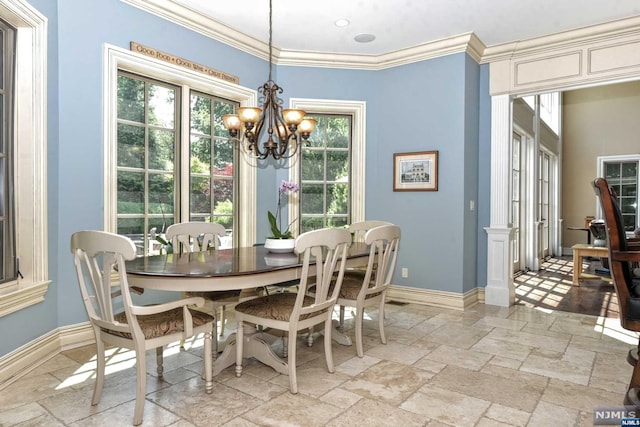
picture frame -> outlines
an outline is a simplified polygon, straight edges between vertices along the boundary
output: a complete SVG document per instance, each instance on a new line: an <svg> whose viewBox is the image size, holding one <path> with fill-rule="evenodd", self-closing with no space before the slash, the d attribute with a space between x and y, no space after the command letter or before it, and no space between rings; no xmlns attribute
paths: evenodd
<svg viewBox="0 0 640 427"><path fill-rule="evenodd" d="M393 153L393 191L438 191L438 151L423 151L417 152Z"/></svg>

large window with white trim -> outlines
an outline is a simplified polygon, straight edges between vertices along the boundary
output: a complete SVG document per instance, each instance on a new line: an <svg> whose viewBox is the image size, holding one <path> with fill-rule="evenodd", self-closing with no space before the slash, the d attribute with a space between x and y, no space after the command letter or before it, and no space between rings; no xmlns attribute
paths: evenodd
<svg viewBox="0 0 640 427"><path fill-rule="evenodd" d="M367 219L365 213L366 142L366 103L359 101L304 99L293 98L290 102L290 107L306 110L308 116L315 118L318 123L309 139L309 143L303 145L300 151L291 162L290 179L300 185L299 203L289 203L289 217L297 220L294 226L299 233L322 227L338 227Z"/></svg>
<svg viewBox="0 0 640 427"><path fill-rule="evenodd" d="M193 91L186 85L176 85L121 71L118 77L117 139L118 143L117 170L117 232L133 238L142 254L158 253L162 247L156 236L163 234L168 226L176 222L193 221L216 222L223 224L232 237L235 222L234 210L237 152L226 136L220 116L234 111L238 103L219 98L211 94ZM188 108L187 121L182 121L182 108ZM188 146L183 148L181 141L186 141Z"/></svg>
<svg viewBox="0 0 640 427"><path fill-rule="evenodd" d="M350 211L351 151L351 129L352 117L348 115L316 114L308 114L318 122L306 145L304 145L299 163L300 171L300 212L299 233L327 227L341 227L351 223Z"/></svg>
<svg viewBox="0 0 640 427"><path fill-rule="evenodd" d="M0 44L2 60L0 64L0 157L0 283L5 283L16 279L18 272L17 266L18 262L15 249L14 173L13 119L14 115L15 41L15 28L0 19Z"/></svg>
<svg viewBox="0 0 640 427"><path fill-rule="evenodd" d="M4 246L2 258L9 261L4 265L10 268L16 265L10 258L19 259L19 275L17 270L4 272L6 280L0 284L0 317L42 301L50 283L48 276L47 232L47 205L46 190L47 186L46 141L47 19L24 0L0 0L0 17L7 25L5 29L13 28L15 37L13 43L7 44L10 39L3 36L3 50L13 46L12 61L3 60L3 74L10 68L18 70L11 79L14 87L3 84L3 109L6 109L10 98L13 111L12 119L3 112L3 181L2 186L5 192L2 203L4 213L3 240L12 227L6 225L13 221L15 233L14 238L15 252L11 254L11 248ZM9 206L8 196L11 189L6 179L13 179L13 207ZM21 213L12 220L7 216L15 212Z"/></svg>
<svg viewBox="0 0 640 427"><path fill-rule="evenodd" d="M161 236L168 226L176 222L195 221L211 221L223 224L229 233L223 246L245 246L255 242L255 166L241 160L222 123L221 117L239 106L256 103L255 91L112 46L107 46L105 50L105 146L105 229L132 237L139 249L139 254L157 253L163 249Z"/></svg>

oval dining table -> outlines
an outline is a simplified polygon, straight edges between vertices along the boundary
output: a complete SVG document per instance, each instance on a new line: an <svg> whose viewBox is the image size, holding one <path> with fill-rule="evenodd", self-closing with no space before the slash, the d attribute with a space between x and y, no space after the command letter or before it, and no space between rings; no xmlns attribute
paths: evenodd
<svg viewBox="0 0 640 427"><path fill-rule="evenodd" d="M287 283L295 284L300 277L302 269L302 260L296 253L272 253L262 246L255 246L187 253L164 254L140 257L126 262L127 277L130 286L157 290L187 292L198 292L232 290L242 290L241 297L256 294L256 288ZM254 358L283 374L289 374L283 360L274 353L271 344L275 338L271 335L258 332L253 326L245 328L243 351L245 358ZM223 351L213 364L213 375L217 375L223 370L235 364L235 333L226 340ZM363 243L356 242L350 246L346 267L355 267L366 264L369 254L369 247ZM351 339L337 330L334 325L332 339L343 345L352 345ZM312 268L309 275L315 274Z"/></svg>

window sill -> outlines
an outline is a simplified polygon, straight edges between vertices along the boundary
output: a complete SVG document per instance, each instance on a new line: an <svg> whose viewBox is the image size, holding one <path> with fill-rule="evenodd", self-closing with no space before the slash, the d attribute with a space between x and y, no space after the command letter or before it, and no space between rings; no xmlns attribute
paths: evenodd
<svg viewBox="0 0 640 427"><path fill-rule="evenodd" d="M17 289L13 290L7 289L7 292L0 295L0 317L4 316L43 301L51 281L46 281L46 282L35 284L16 286Z"/></svg>

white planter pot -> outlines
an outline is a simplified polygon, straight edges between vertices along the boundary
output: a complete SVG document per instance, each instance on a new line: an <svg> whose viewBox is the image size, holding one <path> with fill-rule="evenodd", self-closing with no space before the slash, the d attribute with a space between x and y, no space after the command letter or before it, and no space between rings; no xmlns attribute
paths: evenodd
<svg viewBox="0 0 640 427"><path fill-rule="evenodd" d="M265 247L268 251L276 253L284 253L293 252L294 249L295 239L275 239L267 238L265 241Z"/></svg>

